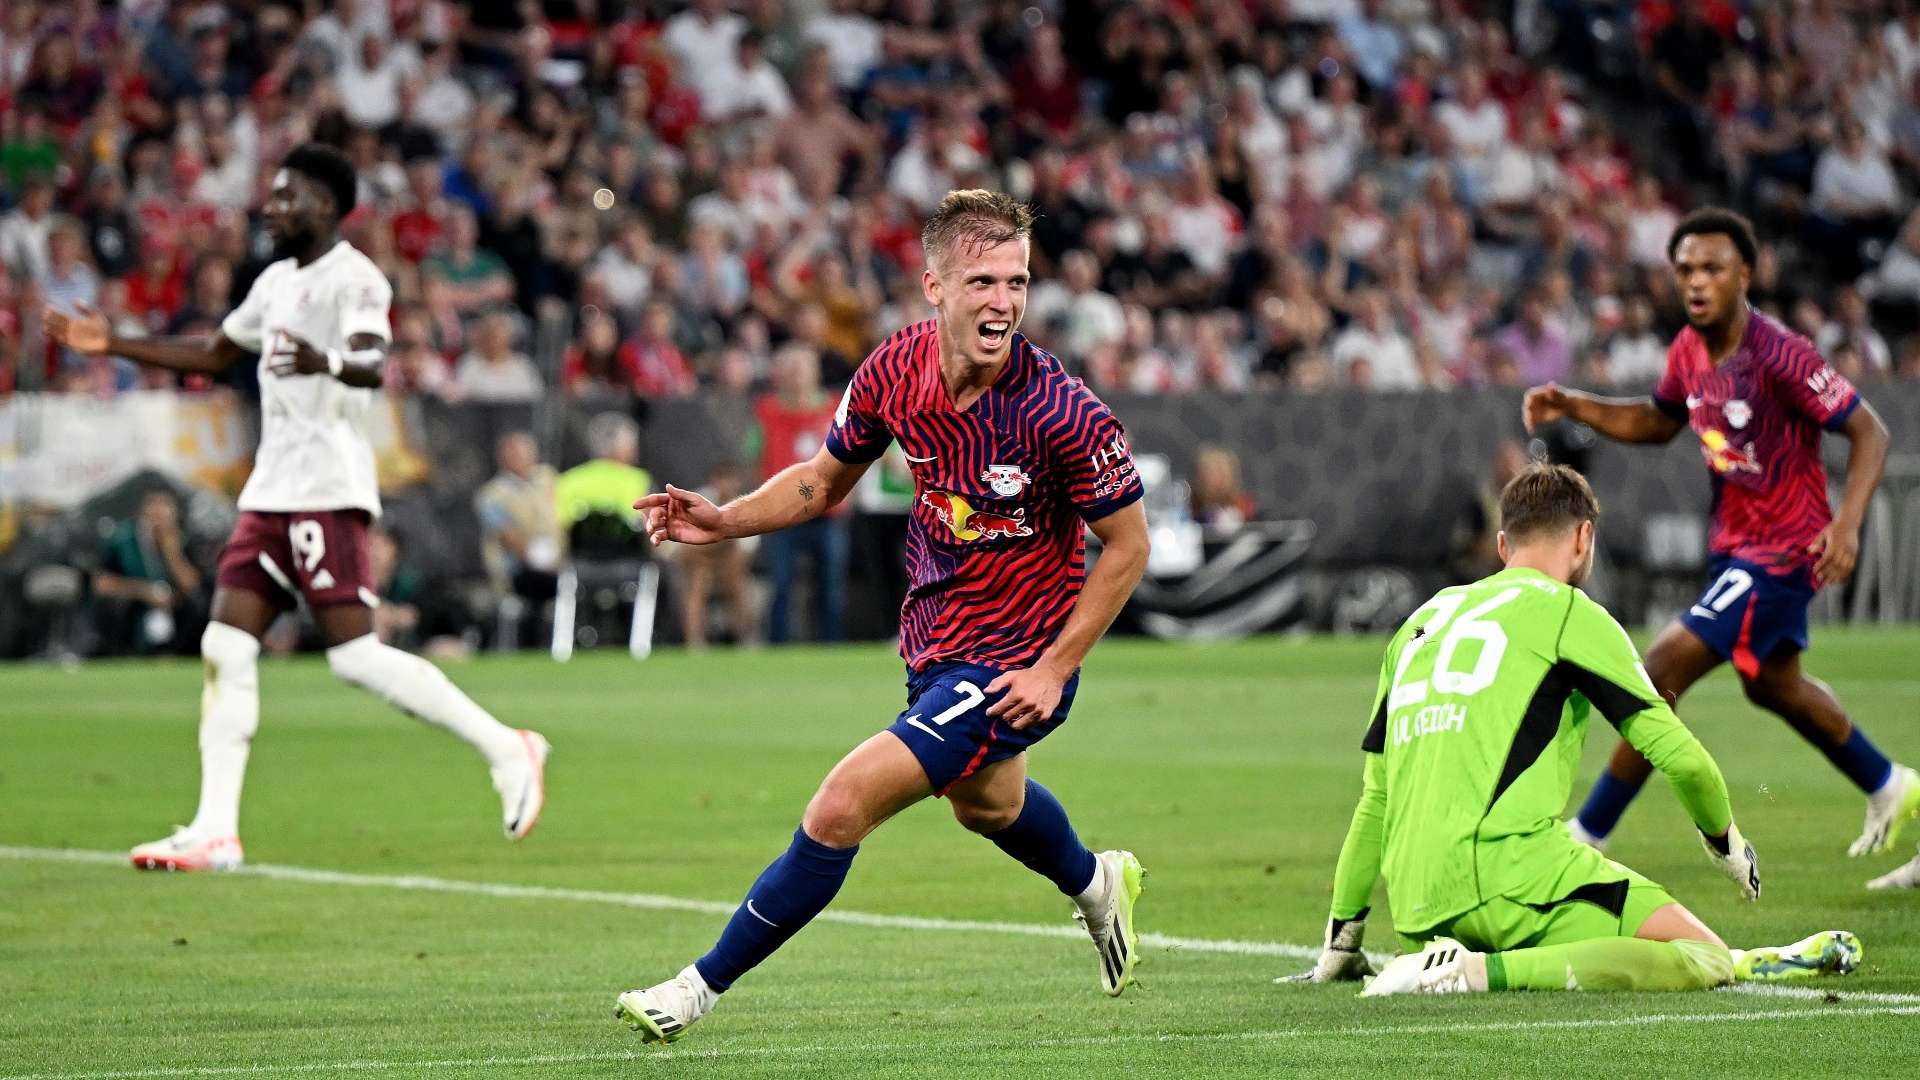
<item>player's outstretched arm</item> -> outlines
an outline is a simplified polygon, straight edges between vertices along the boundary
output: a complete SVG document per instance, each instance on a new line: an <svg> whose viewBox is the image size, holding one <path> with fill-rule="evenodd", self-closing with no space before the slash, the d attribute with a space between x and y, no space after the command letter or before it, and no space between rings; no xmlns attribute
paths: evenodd
<svg viewBox="0 0 1920 1080"><path fill-rule="evenodd" d="M1830 523L1809 546L1809 551L1819 555L1813 572L1822 585L1844 581L1853 571L1858 555L1859 533L1869 502L1881 479L1891 440L1887 427L1870 405L1862 398L1847 418L1840 432L1851 441L1845 483L1840 506Z"/></svg>
<svg viewBox="0 0 1920 1080"><path fill-rule="evenodd" d="M822 515L846 497L871 463L848 464L823 448L811 459L782 470L756 490L719 507L698 493L668 485L666 491L642 497L633 507L646 515L648 536L656 543L669 541L697 545L777 531Z"/></svg>
<svg viewBox="0 0 1920 1080"><path fill-rule="evenodd" d="M1366 752L1362 793L1353 814L1335 871L1334 894L1321 953L1313 968L1282 981L1319 983L1357 980L1374 973L1362 950L1365 923L1382 864L1386 802L1384 759L1380 753Z"/></svg>
<svg viewBox="0 0 1920 1080"><path fill-rule="evenodd" d="M1564 418L1576 420L1617 441L1631 443L1664 443L1672 440L1685 426L1684 421L1662 410L1651 397L1631 398L1606 398L1548 383L1528 390L1523 401L1523 419L1528 432Z"/></svg>
<svg viewBox="0 0 1920 1080"><path fill-rule="evenodd" d="M77 315L69 315L50 306L44 309L43 318L47 334L61 346L90 355L114 355L138 362L180 372L213 374L224 370L251 354L224 334L143 338L125 338L114 334L105 316L82 304Z"/></svg>

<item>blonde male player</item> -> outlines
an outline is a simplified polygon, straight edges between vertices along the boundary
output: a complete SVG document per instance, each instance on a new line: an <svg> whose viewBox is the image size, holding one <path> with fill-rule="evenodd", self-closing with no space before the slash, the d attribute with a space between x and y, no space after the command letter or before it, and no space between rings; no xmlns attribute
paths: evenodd
<svg viewBox="0 0 1920 1080"><path fill-rule="evenodd" d="M328 646L327 659L335 674L466 740L487 757L509 840L524 837L535 825L543 804L547 741L537 733L506 728L461 692L433 664L379 642L373 631L374 592L367 543L369 525L380 510L373 455L359 424L383 378L391 287L369 258L338 237L339 222L354 206L356 179L349 160L330 147L310 143L289 153L274 180L263 214L278 260L266 268L212 338L125 339L114 335L103 316L89 310L75 316L48 309L47 332L64 346L86 353L107 353L177 371L214 373L258 352L263 419L254 469L238 501L241 514L220 560L212 616L200 644L205 667L200 734L202 781L199 809L192 823L167 838L133 848L130 859L138 869L227 870L242 864L237 815L245 768L259 716L257 666L261 637L276 617L305 598Z"/></svg>

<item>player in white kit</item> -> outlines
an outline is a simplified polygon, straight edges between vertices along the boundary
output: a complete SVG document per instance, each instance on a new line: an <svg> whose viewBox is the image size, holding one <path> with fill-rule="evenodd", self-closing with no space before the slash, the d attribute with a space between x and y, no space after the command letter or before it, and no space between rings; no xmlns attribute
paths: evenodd
<svg viewBox="0 0 1920 1080"><path fill-rule="evenodd" d="M85 353L106 353L177 371L217 373L257 352L263 416L254 469L239 498L240 517L221 557L211 618L200 644L205 667L199 736L203 782L197 817L170 837L133 848L130 861L140 869L225 870L242 864L237 815L246 761L259 716L257 666L261 637L276 618L304 597L326 643L329 665L340 678L376 693L405 712L455 733L486 756L502 805L507 838L521 839L534 827L543 806L547 741L537 733L506 727L473 702L428 661L381 643L373 631L376 604L367 546L368 527L380 511L373 452L360 424L383 378L391 286L370 259L339 237L339 223L354 207L356 179L350 162L334 148L310 143L289 153L275 177L263 214L277 260L260 273L243 302L211 337L121 338L97 312L45 312L47 331L60 344Z"/></svg>

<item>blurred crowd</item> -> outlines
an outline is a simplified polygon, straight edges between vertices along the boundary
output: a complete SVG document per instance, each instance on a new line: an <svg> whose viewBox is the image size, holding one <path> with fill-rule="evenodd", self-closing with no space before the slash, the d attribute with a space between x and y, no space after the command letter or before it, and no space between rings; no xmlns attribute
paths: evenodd
<svg viewBox="0 0 1920 1080"><path fill-rule="evenodd" d="M307 138L341 144L360 168L360 201L346 232L395 282L393 389L464 401L529 401L553 393L675 398L701 389L764 390L778 348L807 348L832 386L883 336L923 315L919 220L950 187L1005 187L1038 207L1027 331L1101 388L1151 393L1346 384L1387 389L1562 381L1642 386L1656 374L1679 315L1664 267L1666 233L1685 208L1714 200L1749 211L1769 240L1753 292L1858 380L1920 376L1920 215L1908 210L1920 171L1920 4L1826 0L1511 0L984 0L483 0L7 1L0 36L0 389L94 392L175 385L175 377L50 349L39 329L40 304L97 306L130 334L206 331L241 297L267 254L257 210L279 156Z"/></svg>

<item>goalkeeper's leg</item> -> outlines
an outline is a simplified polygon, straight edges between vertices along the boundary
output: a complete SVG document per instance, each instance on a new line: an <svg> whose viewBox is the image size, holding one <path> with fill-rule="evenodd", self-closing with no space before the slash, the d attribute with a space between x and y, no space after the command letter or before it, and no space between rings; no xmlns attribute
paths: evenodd
<svg viewBox="0 0 1920 1080"><path fill-rule="evenodd" d="M1485 958L1488 990L1672 991L1708 989L1733 980L1733 958L1722 943L1691 940L1655 941L1636 938L1606 938L1490 954Z"/></svg>

